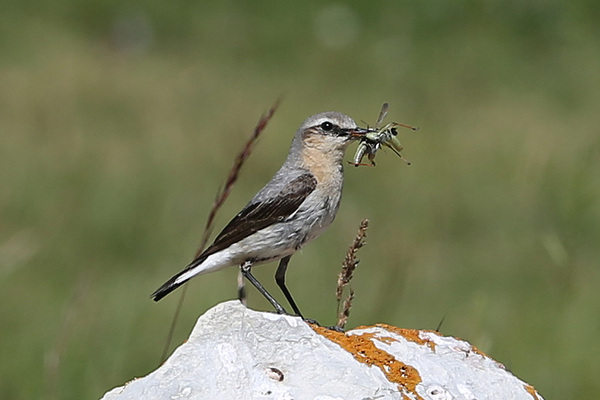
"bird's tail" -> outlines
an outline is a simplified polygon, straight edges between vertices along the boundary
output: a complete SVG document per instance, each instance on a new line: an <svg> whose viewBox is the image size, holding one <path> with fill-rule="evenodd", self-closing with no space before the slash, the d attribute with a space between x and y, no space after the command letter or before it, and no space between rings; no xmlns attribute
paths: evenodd
<svg viewBox="0 0 600 400"><path fill-rule="evenodd" d="M206 260L206 256L195 260L191 263L183 270L171 278L155 291L151 296L152 299L157 302L193 277L203 271L198 267Z"/></svg>

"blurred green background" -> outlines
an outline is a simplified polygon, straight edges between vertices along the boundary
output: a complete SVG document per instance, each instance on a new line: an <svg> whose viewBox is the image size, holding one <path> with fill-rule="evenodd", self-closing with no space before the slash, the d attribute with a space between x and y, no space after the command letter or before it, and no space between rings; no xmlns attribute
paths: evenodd
<svg viewBox="0 0 600 400"><path fill-rule="evenodd" d="M274 173L284 159L294 131L308 115L333 109L372 124L384 100L392 104L388 120L418 125L420 132L400 131L409 168L390 151L378 153L376 168L346 168L345 193L337 220L323 236L292 258L287 281L304 314L325 324L335 324L334 290L339 266L362 218L369 217L368 245L359 252L360 263L352 285L357 294L348 327L383 322L407 328L434 329L444 317L441 333L467 339L539 390L548 399L593 398L600 390L600 347L596 345L600 327L600 4L596 1L444 1L298 2L190 1L1 1L0 27L0 392L5 399L92 399L158 366L179 293L155 304L148 295L191 259L199 242L206 216L235 156L263 112L282 94L285 99L264 133L215 225L218 231ZM191 282L172 346L186 339L197 317L213 305L236 296L236 268L198 278ZM257 268L256 274L276 295L273 264ZM251 288L249 306L269 311L268 304Z"/></svg>

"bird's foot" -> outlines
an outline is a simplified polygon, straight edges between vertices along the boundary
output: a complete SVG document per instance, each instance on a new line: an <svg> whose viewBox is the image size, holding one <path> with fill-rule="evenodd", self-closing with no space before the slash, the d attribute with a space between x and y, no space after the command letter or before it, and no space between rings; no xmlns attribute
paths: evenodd
<svg viewBox="0 0 600 400"><path fill-rule="evenodd" d="M303 318L303 322L304 321L312 325L315 325L323 328L341 333L343 333L345 332L343 328L336 326L324 326L322 325L317 321L313 319Z"/></svg>

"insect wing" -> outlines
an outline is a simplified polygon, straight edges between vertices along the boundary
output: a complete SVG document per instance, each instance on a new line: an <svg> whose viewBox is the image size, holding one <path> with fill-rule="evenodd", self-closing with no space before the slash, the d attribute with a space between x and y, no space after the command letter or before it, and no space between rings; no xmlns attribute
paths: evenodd
<svg viewBox="0 0 600 400"><path fill-rule="evenodd" d="M387 103L383 103L379 116L375 124L376 127L380 125L385 118L389 110L389 103L385 102Z"/></svg>

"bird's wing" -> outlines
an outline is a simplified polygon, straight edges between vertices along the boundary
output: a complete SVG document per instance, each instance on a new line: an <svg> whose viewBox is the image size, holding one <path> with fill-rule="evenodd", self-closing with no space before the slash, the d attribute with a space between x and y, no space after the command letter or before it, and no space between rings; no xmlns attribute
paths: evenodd
<svg viewBox="0 0 600 400"><path fill-rule="evenodd" d="M314 190L317 184L316 178L311 173L306 173L296 178L285 185L279 193L270 199L249 204L229 222L216 238L213 244L206 249L198 258L204 258L211 254L218 252L264 228L276 223L283 221L295 212L304 201Z"/></svg>
<svg viewBox="0 0 600 400"><path fill-rule="evenodd" d="M282 187L281 191L267 200L253 202L248 205L230 221L217 237L212 245L194 260L182 271L174 276L151 295L155 302L160 300L193 276L193 274L184 279L180 278L198 266L209 256L251 235L259 230L286 219L295 212L315 188L317 184L316 178L310 172L299 176Z"/></svg>

